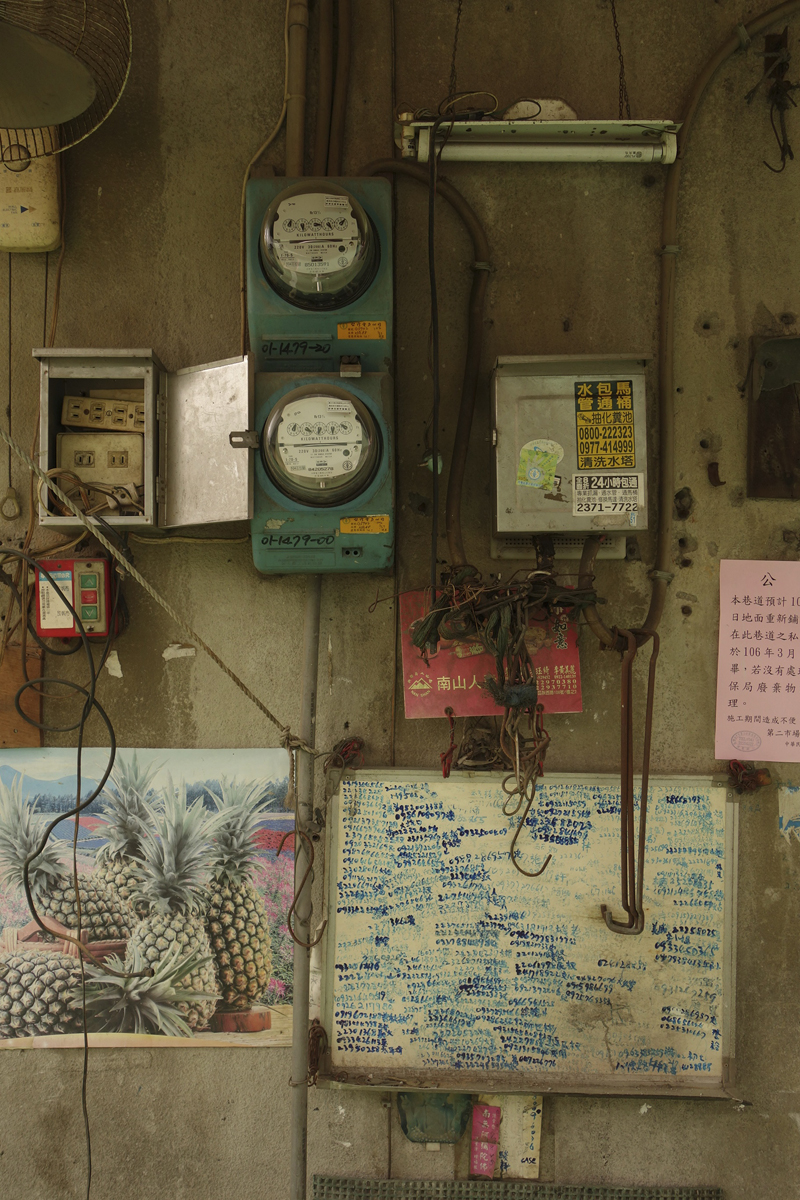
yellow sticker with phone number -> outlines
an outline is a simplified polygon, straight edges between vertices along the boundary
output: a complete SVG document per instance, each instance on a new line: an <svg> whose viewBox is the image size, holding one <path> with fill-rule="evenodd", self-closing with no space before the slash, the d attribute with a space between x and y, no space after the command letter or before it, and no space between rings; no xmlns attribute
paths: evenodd
<svg viewBox="0 0 800 1200"><path fill-rule="evenodd" d="M340 533L362 534L381 533L388 533L390 528L390 517L387 513L380 515L371 515L360 517L340 518Z"/></svg>
<svg viewBox="0 0 800 1200"><path fill-rule="evenodd" d="M386 321L361 321L358 322L337 323L337 335L339 340L386 340Z"/></svg>

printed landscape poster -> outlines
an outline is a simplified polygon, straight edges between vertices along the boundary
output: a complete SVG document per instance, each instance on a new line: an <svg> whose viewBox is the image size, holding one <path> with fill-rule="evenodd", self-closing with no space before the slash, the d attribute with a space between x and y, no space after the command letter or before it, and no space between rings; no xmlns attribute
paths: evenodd
<svg viewBox="0 0 800 1200"><path fill-rule="evenodd" d="M285 750L118 749L111 779L79 817L77 852L83 937L99 964L87 963L88 994L87 1021L92 1045L284 1045L291 1003L292 949L285 918L293 897L293 838L288 836L279 855L280 840L294 829L294 817L284 806L288 787L288 760ZM76 948L62 937L76 929L76 897L72 886L74 818L59 820L45 850L29 867L36 908L53 932L49 938L36 927L21 883L21 864L37 845L47 824L74 806L77 786L75 748L8 749L0 753L0 1048L77 1045L82 1041L83 1011L78 1000L80 969ZM108 763L108 750L90 748L83 751L81 793L85 800L95 789ZM127 980L103 972L107 967L123 971Z"/></svg>

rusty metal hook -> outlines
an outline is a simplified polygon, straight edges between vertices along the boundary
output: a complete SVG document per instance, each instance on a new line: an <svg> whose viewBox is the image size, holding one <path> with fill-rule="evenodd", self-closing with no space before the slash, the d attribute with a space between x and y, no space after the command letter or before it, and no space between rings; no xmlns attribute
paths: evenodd
<svg viewBox="0 0 800 1200"><path fill-rule="evenodd" d="M621 879L622 905L629 918L626 922L616 921L607 905L601 905L601 912L609 929L615 933L633 935L642 933L644 926L643 884L644 880L646 827L656 664L660 647L657 633L644 630L617 630L628 640L628 646L623 655L622 666L621 724L622 728L621 763ZM640 807L638 831L638 846L634 848L633 738L632 703L632 671L637 645L637 634L645 634L652 639L653 646L649 666L644 738Z"/></svg>
<svg viewBox="0 0 800 1200"><path fill-rule="evenodd" d="M298 887L296 888L292 903L287 913L286 922L288 931L295 944L305 949L310 949L320 942L327 924L327 918L323 923L316 938L306 943L297 937L292 927L291 919L306 883L313 870L314 860L314 846L308 835L303 830L295 829L286 832L281 839L276 854L276 858L279 856L288 837L292 836L301 838L305 843L309 859L306 871Z"/></svg>

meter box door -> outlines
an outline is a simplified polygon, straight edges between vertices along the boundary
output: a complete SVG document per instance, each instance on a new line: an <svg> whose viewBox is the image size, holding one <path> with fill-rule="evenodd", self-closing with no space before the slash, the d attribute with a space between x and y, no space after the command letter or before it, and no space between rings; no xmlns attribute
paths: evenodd
<svg viewBox="0 0 800 1200"><path fill-rule="evenodd" d="M256 374L256 430L237 443L255 447L255 511L251 528L255 567L265 574L382 571L392 566L394 551L393 411L391 378L388 373L367 373L356 379L343 379L339 374L265 373Z"/></svg>
<svg viewBox="0 0 800 1200"><path fill-rule="evenodd" d="M392 303L391 187L384 179L306 179L250 180L246 194L248 324L256 371L334 372L340 369L342 358L358 358L362 372L391 372L392 342Z"/></svg>
<svg viewBox="0 0 800 1200"><path fill-rule="evenodd" d="M107 523L118 528L169 527L249 519L252 514L252 478L245 460L229 445L230 430L247 426L252 416L252 377L249 358L237 358L168 373L152 350L60 349L33 350L40 363L40 462L63 490L76 496ZM63 514L57 500L40 488L38 519L43 527L73 529L80 524L71 513Z"/></svg>
<svg viewBox="0 0 800 1200"><path fill-rule="evenodd" d="M615 535L647 529L647 462L645 376L646 359L641 356L612 355L556 357L499 357L493 375L493 440L494 546L528 535L545 533L563 537L593 533Z"/></svg>

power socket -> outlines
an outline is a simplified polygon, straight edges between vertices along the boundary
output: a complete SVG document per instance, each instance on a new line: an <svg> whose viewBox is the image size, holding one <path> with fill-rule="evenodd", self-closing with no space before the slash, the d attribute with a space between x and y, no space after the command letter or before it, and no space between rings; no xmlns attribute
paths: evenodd
<svg viewBox="0 0 800 1200"><path fill-rule="evenodd" d="M145 426L144 403L136 400L120 399L120 390L112 396L100 397L92 393L88 396L64 396L61 419L62 425L74 428L83 428L103 430L125 430L133 432L143 433ZM131 395L141 397L141 390L129 389Z"/></svg>
<svg viewBox="0 0 800 1200"><path fill-rule="evenodd" d="M144 441L142 433L93 430L57 433L56 450L56 466L78 476L84 484L102 483L115 488L127 487L142 488L144 481Z"/></svg>

